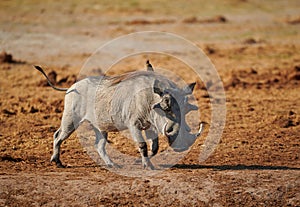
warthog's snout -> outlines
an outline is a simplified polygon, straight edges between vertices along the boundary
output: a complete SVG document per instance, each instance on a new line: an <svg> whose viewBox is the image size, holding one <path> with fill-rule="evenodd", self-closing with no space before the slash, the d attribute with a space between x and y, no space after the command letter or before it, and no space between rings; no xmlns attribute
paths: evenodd
<svg viewBox="0 0 300 207"><path fill-rule="evenodd" d="M204 125L208 123L205 122L201 122L199 126L199 129L197 133L193 134L189 133L189 130L188 132L184 126L183 129L178 132L176 127L176 133L173 134L168 131L167 128L167 124L165 124L164 130L164 134L168 139L169 144L175 152L182 152L188 150L189 148L196 140L201 134L204 128ZM172 133L174 129L175 128L171 128Z"/></svg>

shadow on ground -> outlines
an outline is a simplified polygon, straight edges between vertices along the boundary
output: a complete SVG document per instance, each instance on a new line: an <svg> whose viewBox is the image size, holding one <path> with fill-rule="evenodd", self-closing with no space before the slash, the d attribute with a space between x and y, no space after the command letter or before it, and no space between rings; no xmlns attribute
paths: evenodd
<svg viewBox="0 0 300 207"><path fill-rule="evenodd" d="M174 169L204 169L223 170L300 170L300 168L284 166L274 166L256 165L245 165L241 164L235 165L200 165L192 164L194 165L181 164L177 164L173 166L172 167ZM164 167L170 167L172 166L165 166L164 164Z"/></svg>

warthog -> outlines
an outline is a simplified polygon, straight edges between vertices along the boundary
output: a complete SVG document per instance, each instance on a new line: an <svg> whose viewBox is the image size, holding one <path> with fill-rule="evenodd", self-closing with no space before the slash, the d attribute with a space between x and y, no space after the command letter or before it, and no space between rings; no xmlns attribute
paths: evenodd
<svg viewBox="0 0 300 207"><path fill-rule="evenodd" d="M69 88L59 88L53 85L41 67L35 66L47 79L50 86L59 91L66 91L63 114L60 128L54 133L53 154L50 161L54 161L58 167L63 167L60 157L60 147L63 141L66 140L83 121L87 121L91 124L96 136L95 146L100 156L109 167L118 167L108 156L105 148L107 141L108 132L118 131L128 129L134 140L138 145L142 160L142 164L144 168L153 168L150 158L158 153L158 133L161 133L168 138L168 143L175 152L179 152L187 150L195 141L197 137L201 134L203 123L200 123L200 128L197 134L190 133L191 129L187 124L185 120L185 116L189 111L198 109L197 106L188 103L188 96L192 94L195 84L194 82L181 89L177 87L175 83L171 81L167 78L154 72L151 64L147 60L147 71L137 71L110 77L106 76L88 77L77 82ZM146 138L151 142L150 151L148 154L147 144L141 132L145 131Z"/></svg>

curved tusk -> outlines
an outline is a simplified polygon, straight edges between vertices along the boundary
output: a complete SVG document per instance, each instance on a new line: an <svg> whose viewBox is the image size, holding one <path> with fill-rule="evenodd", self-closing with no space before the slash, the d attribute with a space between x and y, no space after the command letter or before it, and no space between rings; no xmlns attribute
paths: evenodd
<svg viewBox="0 0 300 207"><path fill-rule="evenodd" d="M199 130L198 131L195 135L196 138L200 136L204 128L204 125L208 123L205 122L201 122L199 126Z"/></svg>
<svg viewBox="0 0 300 207"><path fill-rule="evenodd" d="M164 136L167 136L167 130L166 132L167 123L165 123L163 127L163 132L162 132Z"/></svg>

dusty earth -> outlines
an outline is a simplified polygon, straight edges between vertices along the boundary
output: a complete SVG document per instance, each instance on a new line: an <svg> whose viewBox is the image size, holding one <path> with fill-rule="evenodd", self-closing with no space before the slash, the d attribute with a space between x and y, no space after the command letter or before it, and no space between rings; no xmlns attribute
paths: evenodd
<svg viewBox="0 0 300 207"><path fill-rule="evenodd" d="M208 1L175 1L171 3L156 1L121 1L117 0L103 1L74 1L70 2L52 1L46 2L30 0L25 2L15 1L0 1L0 44L2 52L0 56L0 123L0 206L300 206L300 28L300 1L269 1L264 2L256 0ZM171 168L156 170L155 175L148 176L147 172L139 171L139 177L125 176L111 171L93 161L75 134L62 145L62 160L68 167L60 170L49 162L52 151L52 135L59 126L63 108L64 94L48 87L40 73L33 69L33 65L42 65L58 85L67 87L74 83L85 61L102 44L114 38L134 32L148 30L172 32L193 42L206 53L215 66L223 82L226 95L226 124L220 142L211 156L203 162L198 161L201 147L208 133L209 127L183 158ZM170 59L154 55L150 60L155 66L171 69L181 76L188 82L198 82L194 94L200 108L201 120L211 122L211 101L203 84L191 71ZM138 157L138 152L131 140L125 139L120 133L111 133L109 137L110 145L125 154ZM146 57L124 59L118 64L117 69L109 71L111 75L137 69L144 69ZM161 153L166 147L166 140L161 136ZM139 164L133 163L134 167L139 168Z"/></svg>

